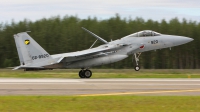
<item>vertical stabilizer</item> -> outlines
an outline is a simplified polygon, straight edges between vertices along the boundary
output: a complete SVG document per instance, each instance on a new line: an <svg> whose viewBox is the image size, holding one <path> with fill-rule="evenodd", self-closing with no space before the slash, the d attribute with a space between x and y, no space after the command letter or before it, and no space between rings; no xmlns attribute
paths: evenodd
<svg viewBox="0 0 200 112"><path fill-rule="evenodd" d="M23 65L30 65L34 66L35 65L40 66L41 64L41 67L43 62L49 61L47 60L52 59L50 55L33 39L25 32L21 32L23 33L19 33L15 35L14 36L15 41L18 53L19 58L20 60L20 64Z"/></svg>

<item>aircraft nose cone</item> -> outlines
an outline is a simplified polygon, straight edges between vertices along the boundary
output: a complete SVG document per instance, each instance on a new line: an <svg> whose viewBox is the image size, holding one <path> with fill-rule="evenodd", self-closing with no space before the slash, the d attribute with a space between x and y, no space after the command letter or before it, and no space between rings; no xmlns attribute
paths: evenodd
<svg viewBox="0 0 200 112"><path fill-rule="evenodd" d="M195 39L189 38L188 39L189 43L190 42L194 40Z"/></svg>
<svg viewBox="0 0 200 112"><path fill-rule="evenodd" d="M182 37L182 41L183 43L187 43L193 41L194 39L187 37Z"/></svg>
<svg viewBox="0 0 200 112"><path fill-rule="evenodd" d="M179 45L187 43L193 41L194 39L187 37L180 36L176 36L173 41L173 42L175 45Z"/></svg>

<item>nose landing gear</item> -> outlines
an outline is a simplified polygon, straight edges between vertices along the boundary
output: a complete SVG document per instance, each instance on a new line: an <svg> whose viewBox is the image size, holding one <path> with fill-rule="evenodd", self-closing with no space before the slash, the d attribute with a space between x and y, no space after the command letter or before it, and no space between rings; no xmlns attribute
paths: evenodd
<svg viewBox="0 0 200 112"><path fill-rule="evenodd" d="M139 71L140 69L141 68L137 65L136 67L135 65L135 71Z"/></svg>
<svg viewBox="0 0 200 112"><path fill-rule="evenodd" d="M79 71L79 77L82 78L90 78L92 76L92 72L88 69L85 70L83 69Z"/></svg>
<svg viewBox="0 0 200 112"><path fill-rule="evenodd" d="M134 53L133 58L135 58L136 63L135 70L135 71L139 71L140 69L140 67L138 63L139 62L139 58L141 54L142 53ZM133 62L133 59L132 60Z"/></svg>

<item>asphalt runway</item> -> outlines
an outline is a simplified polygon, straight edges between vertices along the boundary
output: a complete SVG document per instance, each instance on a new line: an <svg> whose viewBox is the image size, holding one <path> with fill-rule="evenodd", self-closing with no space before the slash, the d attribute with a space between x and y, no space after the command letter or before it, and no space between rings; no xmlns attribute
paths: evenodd
<svg viewBox="0 0 200 112"><path fill-rule="evenodd" d="M48 78L42 79L30 79L8 78L0 78L0 95L59 95L82 96L93 96L116 95L148 95L146 96L153 95L159 95L192 96L196 96L200 95L200 79L163 79L165 78L159 79L140 79L136 78L132 79L129 78L125 79L51 79L46 79Z"/></svg>

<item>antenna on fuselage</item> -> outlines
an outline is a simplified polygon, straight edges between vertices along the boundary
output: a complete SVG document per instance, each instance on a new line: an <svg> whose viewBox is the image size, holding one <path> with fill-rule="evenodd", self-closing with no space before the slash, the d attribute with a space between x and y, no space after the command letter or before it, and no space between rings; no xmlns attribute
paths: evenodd
<svg viewBox="0 0 200 112"><path fill-rule="evenodd" d="M92 48L97 41L98 40L102 41L103 43L108 44L108 42L97 35L86 29L87 28L82 27L83 31L84 30L96 38L98 39L92 44L92 46L88 49Z"/></svg>
<svg viewBox="0 0 200 112"><path fill-rule="evenodd" d="M106 44L108 44L108 42L102 38L95 34L83 27L81 28L84 30L99 40Z"/></svg>
<svg viewBox="0 0 200 112"><path fill-rule="evenodd" d="M98 39L92 44L92 46L88 49L91 49L97 41Z"/></svg>

